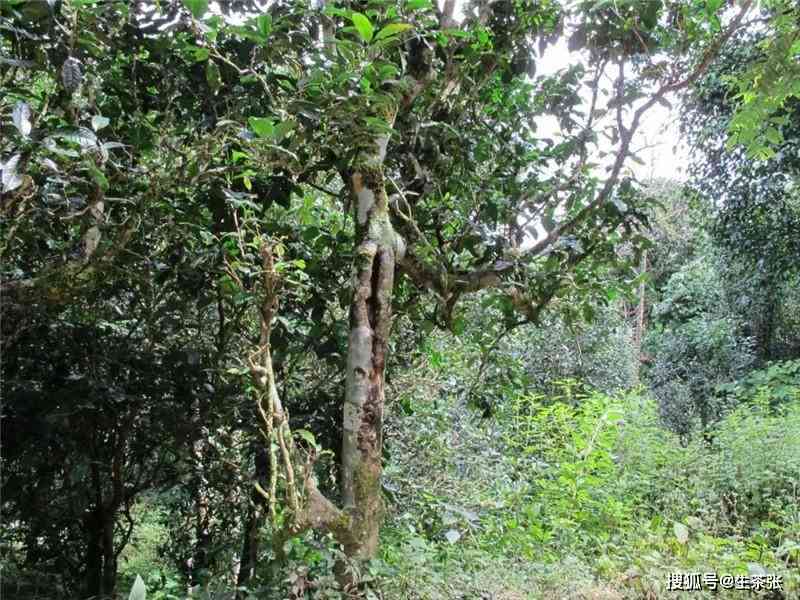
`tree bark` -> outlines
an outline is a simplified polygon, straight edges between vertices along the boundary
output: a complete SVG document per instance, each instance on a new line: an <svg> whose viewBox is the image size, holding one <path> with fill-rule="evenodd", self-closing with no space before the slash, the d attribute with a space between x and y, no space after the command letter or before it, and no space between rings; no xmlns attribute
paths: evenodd
<svg viewBox="0 0 800 600"><path fill-rule="evenodd" d="M90 514L86 516L85 524L85 528L87 535L87 545L84 563L86 586L85 592L87 596L96 596L102 594L103 574L102 529L102 524L96 509Z"/></svg>
<svg viewBox="0 0 800 600"><path fill-rule="evenodd" d="M115 551L114 539L115 521L116 511L109 511L109 514L105 514L104 518L102 536L103 562L103 571L102 576L103 582L102 593L110 596L113 595L116 585L117 569L117 555Z"/></svg>
<svg viewBox="0 0 800 600"><path fill-rule="evenodd" d="M643 280L639 286L639 301L636 316L636 322L634 334L635 341L636 357L634 362L635 366L635 382L638 384L640 380L640 375L641 365L643 357L642 352L642 344L645 331L646 299L646 286ZM640 273L642 275L647 272L647 254L646 250L642 253Z"/></svg>
<svg viewBox="0 0 800 600"><path fill-rule="evenodd" d="M211 557L210 507L207 487L204 477L204 458L205 442L203 435L202 424L206 422L204 411L198 398L193 401L193 438L190 449L193 463L193 478L192 482L195 518L195 541L192 553L192 561L190 573L190 584L193 586L201 584L210 567Z"/></svg>
<svg viewBox="0 0 800 600"><path fill-rule="evenodd" d="M114 545L115 511L109 511L101 506L95 506L85 518L84 525L87 537L87 545L84 563L86 587L85 592L89 597L112 595L116 587L117 567L117 556Z"/></svg>
<svg viewBox="0 0 800 600"><path fill-rule="evenodd" d="M379 529L383 513L381 488L384 394L384 376L388 338L392 322L392 297L395 267L398 251L402 253L403 244L391 225L384 178L381 166L385 145L379 141L377 155L352 174L350 184L355 201L356 225L356 245L354 271L354 288L350 311L350 329L343 422L342 487L344 506L352 518L349 539L344 545L347 556L359 559L372 559L378 551Z"/></svg>
<svg viewBox="0 0 800 600"><path fill-rule="evenodd" d="M244 527L240 566L237 578L237 587L245 587L254 575L259 551L259 532L262 525L267 508L263 497L253 489L248 507L248 512ZM269 465L266 447L258 446L254 449L254 478L262 487L268 489Z"/></svg>

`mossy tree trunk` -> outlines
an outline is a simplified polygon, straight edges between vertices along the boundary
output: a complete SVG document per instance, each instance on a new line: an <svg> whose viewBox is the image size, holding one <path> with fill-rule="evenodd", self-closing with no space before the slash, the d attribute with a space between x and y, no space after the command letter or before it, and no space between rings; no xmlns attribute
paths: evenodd
<svg viewBox="0 0 800 600"><path fill-rule="evenodd" d="M382 436L384 401L384 380L387 345L392 323L392 295L397 254L403 247L390 222L388 200L381 164L384 145L378 141L378 155L368 160L350 176L350 187L355 200L356 236L353 293L350 309L350 328L343 421L342 488L344 507L351 515L351 536L344 550L351 558L366 559L374 557L378 548L378 534L383 512L380 481L381 476Z"/></svg>

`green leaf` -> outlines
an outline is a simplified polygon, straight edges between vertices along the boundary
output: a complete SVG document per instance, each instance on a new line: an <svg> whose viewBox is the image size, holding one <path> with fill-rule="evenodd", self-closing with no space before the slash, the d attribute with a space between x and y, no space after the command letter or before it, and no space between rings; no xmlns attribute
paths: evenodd
<svg viewBox="0 0 800 600"><path fill-rule="evenodd" d="M679 522L674 522L673 528L676 538L680 544L687 544L689 537L689 529L683 524Z"/></svg>
<svg viewBox="0 0 800 600"><path fill-rule="evenodd" d="M275 128L274 121L268 118L260 117L250 117L248 120L250 127L258 138L272 138L275 134Z"/></svg>
<svg viewBox="0 0 800 600"><path fill-rule="evenodd" d="M129 595L128 600L146 600L146 588L144 583L140 575L137 575L133 586Z"/></svg>
<svg viewBox="0 0 800 600"><path fill-rule="evenodd" d="M109 183L107 178L103 172L99 168L94 165L89 165L88 168L89 171L95 181L103 191L107 191L109 187Z"/></svg>
<svg viewBox="0 0 800 600"><path fill-rule="evenodd" d="M554 229L556 225L555 218L555 212L556 206L554 205L549 207L545 211L542 217L541 223L546 232L550 232Z"/></svg>
<svg viewBox="0 0 800 600"><path fill-rule="evenodd" d="M199 19L207 12L209 1L207 0L183 0L185 5L189 10L194 18Z"/></svg>
<svg viewBox="0 0 800 600"><path fill-rule="evenodd" d="M698 517L691 516L686 519L687 525L693 529L698 530L702 530L702 522Z"/></svg>
<svg viewBox="0 0 800 600"><path fill-rule="evenodd" d="M406 4L406 8L412 11L424 9L430 9L433 5L431 0L409 0Z"/></svg>
<svg viewBox="0 0 800 600"><path fill-rule="evenodd" d="M91 123L94 130L96 132L104 128L110 123L109 119L100 115L96 115L92 117Z"/></svg>
<svg viewBox="0 0 800 600"><path fill-rule="evenodd" d="M407 23L392 23L382 28L375 37L376 41L392 36L399 34L412 28L412 25Z"/></svg>
<svg viewBox="0 0 800 600"><path fill-rule="evenodd" d="M352 12L351 19L357 30L361 38L368 43L373 39L374 28L368 17L361 13L357 12Z"/></svg>
<svg viewBox="0 0 800 600"><path fill-rule="evenodd" d="M279 141L283 140L295 127L295 122L291 120L285 120L278 123L275 127L274 135L276 140Z"/></svg>
<svg viewBox="0 0 800 600"><path fill-rule="evenodd" d="M318 446L314 435L309 431L305 429L297 429L294 433L308 443L311 447L317 448Z"/></svg>
<svg viewBox="0 0 800 600"><path fill-rule="evenodd" d="M272 17L268 14L257 17L256 22L256 28L265 41L266 41L269 36L271 32L272 26Z"/></svg>
<svg viewBox="0 0 800 600"><path fill-rule="evenodd" d="M589 304L584 304L582 307L582 314L585 321L590 322L594 320L595 312L593 307Z"/></svg>
<svg viewBox="0 0 800 600"><path fill-rule="evenodd" d="M456 543L461 537L460 532L454 529L450 529L445 533L445 537L450 544Z"/></svg>
<svg viewBox="0 0 800 600"><path fill-rule="evenodd" d="M210 52L208 48L198 47L191 47L194 54L194 61L201 62L206 60L210 57Z"/></svg>
<svg viewBox="0 0 800 600"><path fill-rule="evenodd" d="M395 133L393 129L386 120L376 117L365 117L364 119L368 127L378 133L385 134L390 134Z"/></svg>
<svg viewBox="0 0 800 600"><path fill-rule="evenodd" d="M244 160L249 158L249 155L243 152L235 150L233 150L232 153L232 161L234 164L240 161L240 160Z"/></svg>
<svg viewBox="0 0 800 600"><path fill-rule="evenodd" d="M212 92L216 95L222 86L222 83L220 70L216 63L212 61L208 61L206 64L205 75L206 73L206 80Z"/></svg>
<svg viewBox="0 0 800 600"><path fill-rule="evenodd" d="M771 144L777 145L781 143L783 138L780 132L776 128L772 127L768 127L765 133L766 140Z"/></svg>

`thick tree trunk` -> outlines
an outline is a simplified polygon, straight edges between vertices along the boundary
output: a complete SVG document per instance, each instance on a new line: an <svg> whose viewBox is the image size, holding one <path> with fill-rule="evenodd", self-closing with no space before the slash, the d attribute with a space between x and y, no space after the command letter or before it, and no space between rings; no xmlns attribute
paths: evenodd
<svg viewBox="0 0 800 600"><path fill-rule="evenodd" d="M384 135L375 141L374 152L361 154L357 167L347 178L354 198L356 229L345 398L343 410L343 441L341 464L343 509L337 508L318 490L313 472L313 458L300 468L304 478L298 482L296 460L298 453L276 387L269 346L271 323L277 307L277 280L270 245L262 244L263 272L263 296L261 304L261 335L258 348L247 357L251 375L258 391L256 399L263 432L270 448L279 448L269 452L270 483L268 492L260 485L254 486L267 503L274 524L278 468L285 473L286 506L291 513L287 523L273 532L273 546L279 554L284 540L310 528L328 530L343 545L346 555L359 561L373 558L377 553L383 509L381 490L384 377L388 340L392 323L392 297L396 262L403 259L405 243L392 226L382 166L388 140ZM243 576L249 576L250 564L244 564L255 546L255 539L249 538L243 543ZM353 583L343 574L343 584ZM298 493L298 483L302 489L304 498Z"/></svg>
<svg viewBox="0 0 800 600"><path fill-rule="evenodd" d="M402 245L390 222L388 201L382 172L379 165L368 165L353 174L351 180L352 192L356 200L356 245L354 272L354 289L350 312L350 331L347 364L347 377L343 421L342 484L344 507L352 516L349 539L345 544L345 553L353 558L366 559L374 557L378 550L379 529L383 512L380 480L382 468L382 434L384 399L384 373L388 338L392 320L392 297L396 256Z"/></svg>
<svg viewBox="0 0 800 600"><path fill-rule="evenodd" d="M86 575L86 595L102 597L113 594L116 584L118 554L115 548L115 532L116 518L123 495L121 470L122 466L122 446L125 442L114 435L115 443L119 442L115 449L115 453L112 463L112 478L113 494L110 500L104 500L102 477L97 457L90 466L91 481L94 494L93 506L84 516L83 524L87 539L87 548L84 560Z"/></svg>
<svg viewBox="0 0 800 600"><path fill-rule="evenodd" d="M87 596L94 597L112 596L116 586L117 568L117 556L115 551L114 538L115 512L96 507L85 519L84 524L87 537L87 547L84 559L85 579L85 592Z"/></svg>

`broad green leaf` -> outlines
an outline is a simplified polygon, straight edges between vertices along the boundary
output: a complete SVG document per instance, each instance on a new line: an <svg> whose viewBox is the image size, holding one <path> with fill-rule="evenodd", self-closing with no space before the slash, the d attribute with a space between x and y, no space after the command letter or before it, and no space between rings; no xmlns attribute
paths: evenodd
<svg viewBox="0 0 800 600"><path fill-rule="evenodd" d="M368 126L379 133L391 134L395 132L386 120L376 117L365 117L365 121Z"/></svg>
<svg viewBox="0 0 800 600"><path fill-rule="evenodd" d="M305 441L311 446L317 448L317 443L315 437L311 432L305 429L297 429L294 433Z"/></svg>
<svg viewBox="0 0 800 600"><path fill-rule="evenodd" d="M93 149L97 147L97 137L93 131L85 127L79 127L76 129L67 129L58 131L48 138L62 139L71 143L77 144L84 150ZM45 143L47 146L47 139Z"/></svg>
<svg viewBox="0 0 800 600"><path fill-rule="evenodd" d="M209 2L209 0L182 0L191 13L196 19L200 19L207 11Z"/></svg>
<svg viewBox="0 0 800 600"><path fill-rule="evenodd" d="M272 26L272 17L268 14L264 14L257 17L256 22L256 27L261 36L264 38L265 42L269 36L271 32Z"/></svg>
<svg viewBox="0 0 800 600"><path fill-rule="evenodd" d="M765 137L768 143L777 145L782 142L782 136L780 132L776 128L772 127L768 127L765 132Z"/></svg>
<svg viewBox="0 0 800 600"><path fill-rule="evenodd" d="M99 168L94 165L89 165L88 168L90 173L95 181L103 191L107 191L109 187L109 183L106 176Z"/></svg>
<svg viewBox="0 0 800 600"><path fill-rule="evenodd" d="M249 158L249 155L243 152L235 150L233 150L232 153L232 161L234 164L242 160Z"/></svg>
<svg viewBox="0 0 800 600"><path fill-rule="evenodd" d="M219 31L223 24L223 21L220 15L214 15L207 19L206 19L204 23L206 27L205 35L209 42L214 43L218 37Z"/></svg>
<svg viewBox="0 0 800 600"><path fill-rule="evenodd" d="M368 43L373 39L374 28L368 17L361 13L357 12L352 12L351 19L357 30L361 38Z"/></svg>
<svg viewBox="0 0 800 600"><path fill-rule="evenodd" d="M405 23L392 23L382 28L375 37L376 41L392 36L399 34L412 28L412 25Z"/></svg>
<svg viewBox="0 0 800 600"><path fill-rule="evenodd" d="M248 120L250 127L258 138L272 138L275 134L275 128L274 121L268 118L260 117L250 117Z"/></svg>
<svg viewBox="0 0 800 600"><path fill-rule="evenodd" d="M555 218L555 207L557 206L553 205L546 210L543 215L541 220L542 226L546 232L550 232L554 229L556 225Z"/></svg>
<svg viewBox="0 0 800 600"><path fill-rule="evenodd" d="M210 57L210 52L208 48L198 47L194 47L192 48L194 55L194 61L201 62L206 60Z"/></svg>

